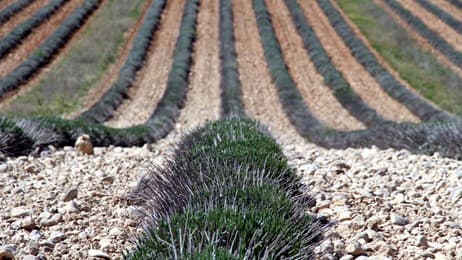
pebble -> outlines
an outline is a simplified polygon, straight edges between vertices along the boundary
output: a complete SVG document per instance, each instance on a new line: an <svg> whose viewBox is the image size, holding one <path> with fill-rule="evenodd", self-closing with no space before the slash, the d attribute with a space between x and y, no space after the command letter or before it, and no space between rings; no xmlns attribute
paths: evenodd
<svg viewBox="0 0 462 260"><path fill-rule="evenodd" d="M57 243L65 239L65 237L66 237L64 233L59 231L55 231L51 233L49 237L50 239L53 243Z"/></svg>
<svg viewBox="0 0 462 260"><path fill-rule="evenodd" d="M5 173L7 172L9 168L8 165L3 163L4 164L0 164L0 173Z"/></svg>
<svg viewBox="0 0 462 260"><path fill-rule="evenodd" d="M39 230L32 230L30 234L29 233L29 237L31 240L38 241L41 237L42 235Z"/></svg>
<svg viewBox="0 0 462 260"><path fill-rule="evenodd" d="M354 242L347 244L345 251L347 251L345 252L356 257L364 254L365 252L364 248L362 247L360 243L356 242Z"/></svg>
<svg viewBox="0 0 462 260"><path fill-rule="evenodd" d="M403 226L405 226L405 225L409 224L409 220L406 218L395 214L391 214L391 220L392 224Z"/></svg>
<svg viewBox="0 0 462 260"><path fill-rule="evenodd" d="M111 257L107 254L100 250L91 249L88 251L88 255L91 257L101 258L106 259L111 259Z"/></svg>
<svg viewBox="0 0 462 260"><path fill-rule="evenodd" d="M10 215L11 217L16 218L23 217L27 216L31 214L31 211L28 209L21 207L17 207L12 209L11 208Z"/></svg>
<svg viewBox="0 0 462 260"><path fill-rule="evenodd" d="M66 202L74 199L77 198L78 194L78 189L76 188L72 188L74 189L71 189L66 193L65 194L63 197L62 201Z"/></svg>
<svg viewBox="0 0 462 260"><path fill-rule="evenodd" d="M112 228L109 232L110 235L115 236L120 236L124 234L124 233L120 228L116 227Z"/></svg>
<svg viewBox="0 0 462 260"><path fill-rule="evenodd" d="M455 189L451 192L450 196L450 200L454 203L458 201L462 195L462 187L459 187Z"/></svg>
<svg viewBox="0 0 462 260"><path fill-rule="evenodd" d="M6 248L0 248L0 259L4 260L8 260L16 258L15 257L14 252L10 250L9 250Z"/></svg>

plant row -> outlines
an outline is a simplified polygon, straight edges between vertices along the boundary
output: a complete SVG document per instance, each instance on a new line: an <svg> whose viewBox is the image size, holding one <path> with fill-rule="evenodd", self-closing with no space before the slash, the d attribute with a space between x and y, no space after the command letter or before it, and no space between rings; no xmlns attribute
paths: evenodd
<svg viewBox="0 0 462 260"><path fill-rule="evenodd" d="M148 121L143 124L127 128L117 129L79 119L74 121L51 117L39 117L31 119L23 119L15 120L3 118L0 121L0 152L13 156L29 153L37 149L41 149L51 144L59 147L72 145L79 136L83 134L90 135L95 146L107 146L111 145L122 146L140 146L146 143L152 143L166 136L174 126L175 121L179 115L180 110L183 105L188 88L188 77L192 59L192 51L195 38L196 23L199 0L188 0L185 5L179 34L173 56L173 61L167 82L166 90L158 105ZM25 141L14 145L16 139ZM21 143L30 145L20 145Z"/></svg>
<svg viewBox="0 0 462 260"><path fill-rule="evenodd" d="M462 34L462 22L459 20L455 18L444 10L440 8L436 5L427 0L417 0L418 3L427 10L432 13L436 16L438 17L444 22L451 27L460 34Z"/></svg>
<svg viewBox="0 0 462 260"><path fill-rule="evenodd" d="M51 36L47 38L45 42L40 45L30 56L8 75L0 79L0 97L3 97L7 93L17 88L25 82L42 67L50 62L55 54L67 43L72 36L83 24L86 20L88 16L92 14L98 7L103 0L87 0L69 16Z"/></svg>
<svg viewBox="0 0 462 260"><path fill-rule="evenodd" d="M153 1L146 14L142 24L134 40L127 59L119 71L117 81L115 81L107 92L91 107L80 115L79 118L86 121L96 123L103 123L112 116L115 111L124 101L127 97L128 90L133 84L135 82L137 73L143 65L147 56L154 35L159 25L162 13L166 4L166 0L161 0L159 1Z"/></svg>
<svg viewBox="0 0 462 260"><path fill-rule="evenodd" d="M324 83L332 89L334 94L341 104L355 117L368 126L385 123L387 121L378 114L375 110L371 108L357 95L343 76L337 69L326 52L319 39L307 21L302 9L297 1L291 0L285 2L290 11L294 23L303 41L305 49L315 66L317 70L324 78Z"/></svg>
<svg viewBox="0 0 462 260"><path fill-rule="evenodd" d="M17 1L9 5L0 11L0 25L4 24L6 22L12 17L19 12L29 5L35 1L33 0L17 0Z"/></svg>
<svg viewBox="0 0 462 260"><path fill-rule="evenodd" d="M459 0L448 0L451 4L460 9L462 9L462 2Z"/></svg>
<svg viewBox="0 0 462 260"><path fill-rule="evenodd" d="M220 86L221 90L221 101L222 99L221 111L222 117L232 117L244 115L244 106L242 101L241 80L240 82L235 44L234 27L234 20L232 8L232 0L220 0L220 32L219 36L220 44L220 54L221 76Z"/></svg>
<svg viewBox="0 0 462 260"><path fill-rule="evenodd" d="M165 167L159 168L143 178L131 196L132 202L140 207L147 218L143 223L144 231L138 238L135 248L124 255L126 259L313 259L312 246L321 240L326 225L307 214L307 207L312 205L313 200L307 196L307 190L293 170L288 167L287 161L278 145L259 124L248 120L230 119L211 123L184 137L173 157Z"/></svg>
<svg viewBox="0 0 462 260"><path fill-rule="evenodd" d="M462 68L462 53L456 50L444 39L425 25L419 18L413 15L410 11L406 9L399 3L395 0L387 0L385 1L391 9L403 19L419 34L428 41L431 45L445 56L453 63L458 67Z"/></svg>
<svg viewBox="0 0 462 260"><path fill-rule="evenodd" d="M422 120L426 121L441 120L454 120L454 116L438 108L431 104L423 98L414 93L401 83L388 71L382 66L374 55L360 38L355 33L332 3L331 0L318 0L317 2L328 18L331 24L349 48L354 56L362 65L375 79L386 93L396 100L405 105L408 109Z"/></svg>
<svg viewBox="0 0 462 260"><path fill-rule="evenodd" d="M32 31L43 23L65 4L70 0L54 0L39 10L31 17L14 28L10 33L0 40L0 59L7 55L10 51L19 46L20 42L29 35L30 35Z"/></svg>
<svg viewBox="0 0 462 260"><path fill-rule="evenodd" d="M298 132L312 142L324 147L330 148L345 149L351 147L355 148L376 146L385 149L389 148L406 149L418 153L432 154L436 152L448 157L459 158L462 151L462 123L459 119L446 122L430 122L419 124L404 123L400 124L391 122L375 126L365 130L357 131L339 131L325 126L310 112L288 71L283 59L279 44L271 27L271 23L268 19L268 14L263 0L253 0L254 8L259 26L259 32L262 39L263 48L268 62L269 70L277 89L280 101L286 114ZM288 0L289 7L295 7Z"/></svg>

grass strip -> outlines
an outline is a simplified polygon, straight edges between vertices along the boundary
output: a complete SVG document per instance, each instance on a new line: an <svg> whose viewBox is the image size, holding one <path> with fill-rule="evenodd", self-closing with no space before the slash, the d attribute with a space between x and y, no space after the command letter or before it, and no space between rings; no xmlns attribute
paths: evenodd
<svg viewBox="0 0 462 260"><path fill-rule="evenodd" d="M342 73L337 70L326 52L319 39L307 21L305 16L299 4L295 1L285 1L286 4L290 12L296 28L303 41L306 52L310 57L317 70L324 78L324 83L332 89L335 96L340 102L350 113L368 126L372 126L378 124L384 123L388 121L378 114L375 110L371 108L357 95L343 76Z"/></svg>
<svg viewBox="0 0 462 260"><path fill-rule="evenodd" d="M462 22L459 20L455 18L444 10L440 8L436 5L427 0L417 0L418 3L428 11L430 12L439 18L445 23L451 27L457 32L462 35Z"/></svg>
<svg viewBox="0 0 462 260"><path fill-rule="evenodd" d="M428 28L418 17L414 16L411 12L406 9L398 2L394 0L385 0L389 7L404 20L419 34L429 42L431 46L435 48L445 56L453 63L458 67L462 68L462 53L456 50L444 39L435 32Z"/></svg>
<svg viewBox="0 0 462 260"><path fill-rule="evenodd" d="M31 16L31 17L14 28L10 33L0 40L0 59L4 57L13 49L19 46L20 42L25 38L32 33L32 31L43 23L54 14L65 4L70 0L53 0L48 4L43 7Z"/></svg>
<svg viewBox="0 0 462 260"><path fill-rule="evenodd" d="M440 65L429 53L423 52L419 46L413 41L407 33L371 1L365 0L357 0L355 1L339 1L340 6L359 27L374 47L400 74L405 80L420 91L425 96L443 108L462 116L462 110L457 108L456 103L447 101L452 99L437 86L452 83L448 88L453 88L459 80L454 73ZM408 89L395 78L388 70L383 67L361 39L357 36L335 7L330 0L318 0L319 5L328 18L331 24L355 57L370 74L374 77L385 92L393 98L404 105L423 121L453 120L454 116L436 107ZM431 64L431 70L427 67ZM446 82L447 78L452 81Z"/></svg>
<svg viewBox="0 0 462 260"><path fill-rule="evenodd" d="M32 3L35 0L17 0L17 1L9 5L5 8L1 10L0 11L0 25L2 25L10 19L16 14Z"/></svg>
<svg viewBox="0 0 462 260"><path fill-rule="evenodd" d="M109 66L117 61L117 57L121 54L123 45L128 40L129 30L132 29L142 12L143 4L146 0L123 1L111 1L105 2L80 34L78 39L72 45L67 52L33 87L30 91L13 100L9 106L7 113L13 116L34 116L51 115L60 116L69 114L77 110L82 106L89 91L97 85L108 70Z"/></svg>
<svg viewBox="0 0 462 260"><path fill-rule="evenodd" d="M142 180L132 196L135 201L143 201L143 211L148 217L144 224L145 232L139 237L135 250L125 252L126 259L224 259L246 259L307 258L312 257L311 247L322 238L323 226L306 213L307 201L311 200L306 195L306 187L299 183L299 178L287 165L287 161L278 145L259 124L249 120L231 119L211 123L184 137L173 158L166 167L150 174Z"/></svg>
<svg viewBox="0 0 462 260"><path fill-rule="evenodd" d="M0 97L3 97L6 93L16 89L23 84L42 67L50 62L53 57L67 42L70 38L81 26L89 15L98 7L102 0L86 0L81 7L77 8L44 43L39 46L34 53L30 55L30 56L8 75L0 79Z"/></svg>
<svg viewBox="0 0 462 260"><path fill-rule="evenodd" d="M128 89L132 86L133 82L135 82L137 73L143 65L147 56L155 32L158 28L160 22L161 16L166 4L166 0L159 0L152 3L137 34L132 47L125 63L119 71L118 78L112 85L108 91L91 107L80 115L79 119L85 120L90 122L99 123L104 122L112 116L115 111L123 102L127 96Z"/></svg>
<svg viewBox="0 0 462 260"><path fill-rule="evenodd" d="M220 33L219 37L220 41L221 80L220 83L222 104L221 111L222 117L238 117L245 114L242 98L241 83L239 76L239 72L235 44L234 25L233 20L232 1L228 0L220 0Z"/></svg>

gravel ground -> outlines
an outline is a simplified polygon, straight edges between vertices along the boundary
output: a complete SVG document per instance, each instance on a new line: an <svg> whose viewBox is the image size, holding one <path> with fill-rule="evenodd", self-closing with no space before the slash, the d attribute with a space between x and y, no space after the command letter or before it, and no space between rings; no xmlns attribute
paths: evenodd
<svg viewBox="0 0 462 260"><path fill-rule="evenodd" d="M303 177L303 181L310 186L317 203L312 213L333 219L334 225L327 234L327 239L314 250L324 253L323 259L446 259L462 258L462 241L461 236L462 206L462 162L433 156L413 155L405 151L366 149L327 150L311 144L284 140L285 152L290 159L290 163ZM172 145L178 140L178 135L171 135L154 146L145 146L141 148L95 148L95 155L81 155L70 147L42 154L40 158L26 157L12 158L0 165L0 256L12 254L19 259L38 259L33 256L44 256L48 259L88 259L92 255L99 255L104 258L120 259L123 250L133 245L131 241L136 233L139 215L135 209L128 206L124 197L153 163L161 163L166 154L170 154Z"/></svg>

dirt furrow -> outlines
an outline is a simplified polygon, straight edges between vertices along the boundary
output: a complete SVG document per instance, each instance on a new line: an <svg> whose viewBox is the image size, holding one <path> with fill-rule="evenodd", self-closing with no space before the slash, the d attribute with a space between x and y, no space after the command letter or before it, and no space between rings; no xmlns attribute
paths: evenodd
<svg viewBox="0 0 462 260"><path fill-rule="evenodd" d="M397 101L390 97L381 87L374 77L370 75L368 71L359 63L332 26L331 28L329 21L321 9L315 1L299 1L304 11L306 17L308 21L317 35L335 67L340 71L356 93L372 108L387 119L400 122L405 121L418 122L418 118L414 115L405 107Z"/></svg>
<svg viewBox="0 0 462 260"><path fill-rule="evenodd" d="M338 101L329 87L323 84L323 78L316 70L304 48L303 42L292 22L290 14L287 8L283 2L278 0L268 0L267 3L271 16L276 36L280 43L282 51L290 73L298 87L309 109L326 125L332 128L344 130L351 130L364 128L363 124L353 117Z"/></svg>
<svg viewBox="0 0 462 260"><path fill-rule="evenodd" d="M0 26L0 39L4 37L14 29L15 27L31 17L34 13L44 6L50 2L49 0L36 0L31 4L15 15L9 20L4 24Z"/></svg>
<svg viewBox="0 0 462 260"><path fill-rule="evenodd" d="M6 7L15 2L15 0L3 0L1 1L0 2L0 10L5 8Z"/></svg>
<svg viewBox="0 0 462 260"><path fill-rule="evenodd" d="M83 0L74 0L67 3L51 17L32 32L29 36L25 38L19 46L8 54L4 59L0 60L0 77L3 77L7 75L11 72L17 67L40 45L55 31L70 14L84 2Z"/></svg>
<svg viewBox="0 0 462 260"><path fill-rule="evenodd" d="M452 46L456 51L462 52L462 36L443 21L439 18L428 11L417 3L413 1L405 0L397 0L400 4L418 18L430 29L438 34Z"/></svg>
<svg viewBox="0 0 462 260"><path fill-rule="evenodd" d="M193 63L189 79L190 84L185 106L182 110L178 119L176 128L182 131L192 129L201 125L210 120L217 120L220 115L220 78L220 61L219 57L220 53L219 48L219 1L202 1L198 16L197 33L197 39L195 43L193 58Z"/></svg>
<svg viewBox="0 0 462 260"><path fill-rule="evenodd" d="M82 34L91 23L94 18L98 16L101 11L108 2L104 0L99 6L86 21L84 25L83 25L74 33L72 37L53 59L51 62L39 70L28 82L21 86L18 90L12 91L6 94L0 101L0 111L4 111L8 110L12 101L22 95L26 94L36 86L47 74L51 69L63 59L72 48L74 44L78 42L82 35Z"/></svg>
<svg viewBox="0 0 462 260"><path fill-rule="evenodd" d="M456 8L448 2L445 0L432 0L431 2L439 7L455 18L461 20L462 18L462 10L460 10Z"/></svg>
<svg viewBox="0 0 462 260"><path fill-rule="evenodd" d="M262 122L276 135L298 136L297 132L288 119L284 112L275 87L272 82L266 67L263 48L262 48L256 23L252 8L252 3L248 0L233 0L234 23L237 57L242 88L243 100L246 112L251 117Z"/></svg>
<svg viewBox="0 0 462 260"><path fill-rule="evenodd" d="M385 3L383 1L373 0L375 4L383 10L396 21L397 24L404 28L407 32L422 48L431 52L434 54L438 61L448 67L458 75L462 77L462 69L453 63L445 56L440 52L432 47L428 41L420 35L400 17ZM414 93L419 93L416 91L406 83L405 85L414 91ZM373 50L369 43L368 45L369 49ZM380 56L374 50L376 57ZM390 65L386 68L390 71ZM347 17L343 13L342 11L342 16ZM356 32L359 32L359 29L355 29ZM382 64L387 64L383 60ZM405 82L404 80L400 79L401 82ZM354 24L348 20L350 24ZM396 71L395 74L398 75Z"/></svg>
<svg viewBox="0 0 462 260"><path fill-rule="evenodd" d="M169 1L162 17L160 27L156 32L146 64L139 74L137 81L129 91L128 95L129 97L119 108L114 114L113 118L105 123L106 125L114 127L127 127L133 125L144 123L150 117L165 91L168 74L171 67L173 54L179 31L185 0L179 0L174 3Z"/></svg>
<svg viewBox="0 0 462 260"><path fill-rule="evenodd" d="M86 97L81 109L72 113L67 117L71 118L75 118L85 111L100 99L117 79L119 70L123 66L129 55L131 49L133 45L135 39L144 20L145 15L154 0L149 0L144 3L143 13L138 19L134 26L129 30L128 34L127 39L119 55L117 55L117 61L111 65L110 65L105 74L99 81L97 85L89 91Z"/></svg>

